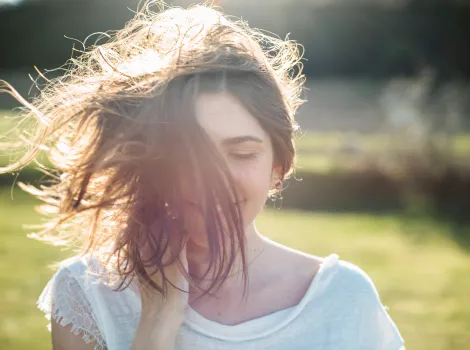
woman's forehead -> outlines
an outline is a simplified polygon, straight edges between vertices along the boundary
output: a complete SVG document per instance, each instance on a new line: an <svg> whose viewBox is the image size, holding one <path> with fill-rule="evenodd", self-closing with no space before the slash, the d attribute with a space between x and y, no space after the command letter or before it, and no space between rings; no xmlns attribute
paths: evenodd
<svg viewBox="0 0 470 350"><path fill-rule="evenodd" d="M227 139L236 138L242 136L251 136L260 140L264 141L266 137L264 131L258 122L244 107L235 97L228 93L205 93L198 96L196 103L196 117L202 128L206 131L213 141L218 142Z"/></svg>

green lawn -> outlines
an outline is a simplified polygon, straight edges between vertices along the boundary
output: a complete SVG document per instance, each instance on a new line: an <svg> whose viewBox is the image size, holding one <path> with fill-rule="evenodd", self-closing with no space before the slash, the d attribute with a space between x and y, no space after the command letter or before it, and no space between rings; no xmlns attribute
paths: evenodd
<svg viewBox="0 0 470 350"><path fill-rule="evenodd" d="M390 313L400 329L410 350L467 350L470 337L470 255L460 249L441 232L445 227L428 218L416 219L405 224L398 215L380 216L369 214L325 214L269 209L258 219L258 228L273 239L298 249L317 255L325 256L333 252L338 253L342 259L350 261L362 267L374 280L381 295L383 303L390 308ZM67 255L57 249L27 238L19 225L37 222L38 218L34 213L32 207L35 202L19 192L15 193L15 200L11 202L9 188L0 187L0 348L12 350L27 349L50 349L48 332L46 328L47 321L35 306L36 299L52 274L47 265ZM426 232L425 239L419 234L412 234Z"/></svg>

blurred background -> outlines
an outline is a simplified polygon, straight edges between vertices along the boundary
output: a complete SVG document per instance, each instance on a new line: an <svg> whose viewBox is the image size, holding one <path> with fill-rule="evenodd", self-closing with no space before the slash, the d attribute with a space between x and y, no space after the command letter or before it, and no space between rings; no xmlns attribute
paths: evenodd
<svg viewBox="0 0 470 350"><path fill-rule="evenodd" d="M309 101L300 110L297 119L303 132L297 141L298 165L295 179L290 181L282 199L269 204L258 223L260 230L276 240L312 254L324 256L334 252L363 268L374 280L384 303L398 326L410 350L470 350L470 75L470 1L445 0L227 0L218 2L227 13L241 17L251 25L296 40L304 46L305 70L308 80L305 98ZM139 2L132 0L0 0L0 78L9 82L25 96L33 97L37 92L32 82L37 76L34 65L50 77L62 72L56 69L80 49L88 34L121 28L131 17ZM71 254L27 238L22 225L36 223L40 220L32 208L38 202L20 192L14 182L21 181L38 183L42 175L32 166L16 174L0 175L0 349L50 349L47 321L35 307L36 300L53 272L46 266ZM0 135L11 126L17 103L6 94L0 94ZM0 155L0 165L8 164L11 155ZM185 6L196 1L171 1L168 3ZM95 43L96 35L86 40L86 46Z"/></svg>

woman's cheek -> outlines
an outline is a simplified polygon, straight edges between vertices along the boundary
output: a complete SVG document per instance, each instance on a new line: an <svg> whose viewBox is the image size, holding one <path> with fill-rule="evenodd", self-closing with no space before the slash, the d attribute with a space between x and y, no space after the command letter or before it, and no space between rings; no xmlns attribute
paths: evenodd
<svg viewBox="0 0 470 350"><path fill-rule="evenodd" d="M263 201L266 199L269 189L271 181L271 171L272 171L270 163L264 160L250 168L245 173L245 178L243 179L244 187L246 187L248 193L254 196L258 197L258 200Z"/></svg>
<svg viewBox="0 0 470 350"><path fill-rule="evenodd" d="M243 183L243 191L246 195L247 202L246 204L244 216L246 221L248 221L247 224L251 223L264 207L268 195L270 184L270 177L264 172L257 172L250 174Z"/></svg>

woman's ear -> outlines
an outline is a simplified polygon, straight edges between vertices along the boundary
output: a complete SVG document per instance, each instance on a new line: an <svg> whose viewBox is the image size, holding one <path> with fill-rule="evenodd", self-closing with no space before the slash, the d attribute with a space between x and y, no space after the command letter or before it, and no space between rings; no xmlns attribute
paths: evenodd
<svg viewBox="0 0 470 350"><path fill-rule="evenodd" d="M282 170L280 166L273 166L272 172L271 175L271 179L270 188L273 189L279 186L279 185L282 181L281 174Z"/></svg>

